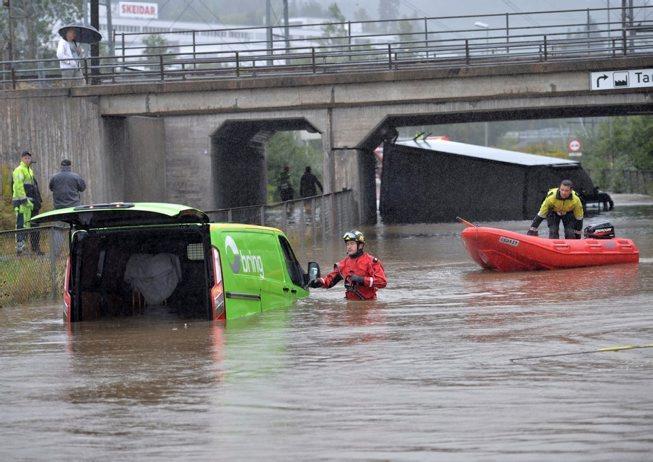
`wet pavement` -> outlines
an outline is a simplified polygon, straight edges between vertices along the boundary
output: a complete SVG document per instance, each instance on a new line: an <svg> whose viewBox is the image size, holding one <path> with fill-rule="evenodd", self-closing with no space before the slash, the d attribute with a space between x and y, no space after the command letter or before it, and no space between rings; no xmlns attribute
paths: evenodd
<svg viewBox="0 0 653 462"><path fill-rule="evenodd" d="M618 197L616 210L588 219L588 223L613 222L619 236L632 238L640 248L640 264L543 272L500 274L480 270L465 254L457 224L381 226L366 229L370 252L382 258L390 281L377 302L344 302L342 288L313 291L311 297L288 309L267 312L223 326L206 322L144 318L81 323L70 330L62 323L59 304L2 308L0 343L0 459L5 460L64 459L133 460L174 458L200 460L343 460L650 460L653 449L653 348L566 356L511 362L510 358L581 351L612 346L653 343L653 204L648 198ZM322 268L327 270L343 251L337 240L332 247L318 253ZM528 221L486 224L525 232Z"/></svg>

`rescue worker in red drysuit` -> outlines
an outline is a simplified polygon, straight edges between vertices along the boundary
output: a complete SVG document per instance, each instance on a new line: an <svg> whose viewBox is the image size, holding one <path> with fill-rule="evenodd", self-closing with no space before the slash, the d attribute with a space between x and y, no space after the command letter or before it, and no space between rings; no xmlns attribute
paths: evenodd
<svg viewBox="0 0 653 462"><path fill-rule="evenodd" d="M372 256L364 251L365 240L363 234L359 231L353 230L344 234L343 239L346 245L347 257L334 265L334 270L323 278L318 278L311 283L311 287L318 287L331 288L343 279L346 290L346 299L351 300L375 300L377 290L386 287L387 281L382 264L378 258Z"/></svg>

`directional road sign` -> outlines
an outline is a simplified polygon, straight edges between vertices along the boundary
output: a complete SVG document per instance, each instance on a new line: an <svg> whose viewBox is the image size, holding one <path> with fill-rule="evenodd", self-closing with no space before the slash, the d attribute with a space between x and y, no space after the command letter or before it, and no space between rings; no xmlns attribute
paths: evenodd
<svg viewBox="0 0 653 462"><path fill-rule="evenodd" d="M599 72L594 72L590 73L590 86L591 90L609 90L627 88L636 88L653 87L653 69L638 69L634 70L609 71Z"/></svg>

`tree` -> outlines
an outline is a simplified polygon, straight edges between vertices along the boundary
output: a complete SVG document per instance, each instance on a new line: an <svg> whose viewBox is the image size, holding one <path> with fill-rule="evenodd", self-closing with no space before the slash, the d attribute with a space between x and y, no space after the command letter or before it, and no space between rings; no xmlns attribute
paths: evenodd
<svg viewBox="0 0 653 462"><path fill-rule="evenodd" d="M346 19L336 3L332 3L328 8L329 15L328 19L330 23L324 27L323 35L325 44L332 46L344 45L348 43L347 34L345 27Z"/></svg>
<svg viewBox="0 0 653 462"><path fill-rule="evenodd" d="M58 23L63 24L75 21L81 17L82 7L82 0L12 0L13 48L13 60L55 57L56 44L51 42L53 26ZM0 8L0 49L4 57L8 59L9 38L9 8Z"/></svg>
<svg viewBox="0 0 653 462"><path fill-rule="evenodd" d="M395 19L399 19L399 0L379 0L378 11L379 15L379 19L384 20ZM395 31L395 23L390 22L386 22L381 25L383 32L390 33Z"/></svg>

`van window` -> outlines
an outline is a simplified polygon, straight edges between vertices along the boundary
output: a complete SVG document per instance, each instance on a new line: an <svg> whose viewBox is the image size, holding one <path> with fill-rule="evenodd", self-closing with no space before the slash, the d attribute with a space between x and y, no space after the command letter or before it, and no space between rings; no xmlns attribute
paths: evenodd
<svg viewBox="0 0 653 462"><path fill-rule="evenodd" d="M187 256L188 260L204 260L204 250L203 243L192 243L187 245Z"/></svg>
<svg viewBox="0 0 653 462"><path fill-rule="evenodd" d="M294 253L290 244L285 237L279 235L279 240L281 244L283 251L285 261L292 281L295 285L302 286L304 285L303 270L301 266L296 258Z"/></svg>

